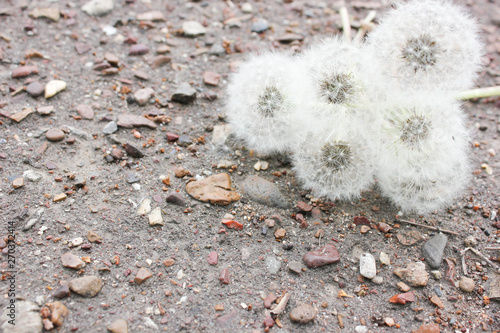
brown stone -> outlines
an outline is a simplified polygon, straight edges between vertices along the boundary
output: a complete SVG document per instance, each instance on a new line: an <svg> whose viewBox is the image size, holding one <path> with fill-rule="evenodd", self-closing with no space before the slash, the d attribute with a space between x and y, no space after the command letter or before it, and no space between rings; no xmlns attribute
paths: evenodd
<svg viewBox="0 0 500 333"><path fill-rule="evenodd" d="M51 114L54 110L54 106L48 105L50 106L45 106L39 107L37 108L37 112L41 115L47 115Z"/></svg>
<svg viewBox="0 0 500 333"><path fill-rule="evenodd" d="M12 71L12 78L22 78L28 76L32 74L38 74L39 72L37 66L22 66L17 68Z"/></svg>
<svg viewBox="0 0 500 333"><path fill-rule="evenodd" d="M264 300L264 304L265 308L271 308L272 303L278 298L272 293L269 293Z"/></svg>
<svg viewBox="0 0 500 333"><path fill-rule="evenodd" d="M118 117L117 121L117 125L121 127L127 128L140 127L144 127L142 126L148 127L152 129L156 129L157 125L156 123L142 116L131 114L120 114Z"/></svg>
<svg viewBox="0 0 500 333"><path fill-rule="evenodd" d="M219 277L219 281L224 284L228 284L230 283L230 279L229 270L227 268L223 268L221 272Z"/></svg>
<svg viewBox="0 0 500 333"><path fill-rule="evenodd" d="M66 283L65 283L62 285L54 292L53 297L60 299L68 297L70 294L69 285Z"/></svg>
<svg viewBox="0 0 500 333"><path fill-rule="evenodd" d="M414 302L415 300L415 296L413 292L406 292L408 293L398 294L390 298L389 301L390 303L401 304L403 305L407 303L405 302Z"/></svg>
<svg viewBox="0 0 500 333"><path fill-rule="evenodd" d="M174 265L175 264L175 260L171 258L167 258L169 259L164 260L163 263L166 267L170 267Z"/></svg>
<svg viewBox="0 0 500 333"><path fill-rule="evenodd" d="M23 187L25 185L24 182L24 178L22 177L18 178L17 178L13 180L12 184L15 189L16 189Z"/></svg>
<svg viewBox="0 0 500 333"><path fill-rule="evenodd" d="M416 330L412 331L412 333L439 333L440 331L439 325L435 324L423 324Z"/></svg>
<svg viewBox="0 0 500 333"><path fill-rule="evenodd" d="M131 46L129 51L129 55L141 55L145 54L149 52L149 47L143 44L136 44Z"/></svg>
<svg viewBox="0 0 500 333"><path fill-rule="evenodd" d="M442 301L437 295L433 295L430 299L431 303L432 303L442 309L445 307L443 302Z"/></svg>
<svg viewBox="0 0 500 333"><path fill-rule="evenodd" d="M76 107L76 110L82 119L92 120L94 117L94 112L91 106L85 105L86 104L81 104Z"/></svg>
<svg viewBox="0 0 500 333"><path fill-rule="evenodd" d="M181 166L180 166L178 167L177 167L174 173L177 178L181 178L185 176L190 174L190 172Z"/></svg>
<svg viewBox="0 0 500 333"><path fill-rule="evenodd" d="M300 304L300 305L293 309L290 313L290 319L294 322L296 322L300 324L305 324L311 321L316 317L317 313L316 309L312 306L308 304Z"/></svg>
<svg viewBox="0 0 500 333"><path fill-rule="evenodd" d="M117 148L113 148L111 151L110 155L116 160L120 160L124 157L125 153L125 151L121 149Z"/></svg>
<svg viewBox="0 0 500 333"><path fill-rule="evenodd" d="M149 62L152 68L156 68L159 67L168 63L170 63L171 59L172 58L164 55L158 55L154 57Z"/></svg>
<svg viewBox="0 0 500 333"><path fill-rule="evenodd" d="M46 136L47 140L54 142L60 141L64 139L65 137L65 133L61 129L55 128L51 128L53 129L49 129L46 133Z"/></svg>
<svg viewBox="0 0 500 333"><path fill-rule="evenodd" d="M416 262L408 264L406 268L397 268L394 270L394 274L401 278L404 281L412 286L417 287L425 286L428 282L429 276L425 269L425 265L420 262Z"/></svg>
<svg viewBox="0 0 500 333"><path fill-rule="evenodd" d="M104 55L104 59L110 64L115 67L118 67L119 59L117 56L109 52L106 52Z"/></svg>
<svg viewBox="0 0 500 333"><path fill-rule="evenodd" d="M58 301L46 304L49 308L51 312L51 316L50 318L52 322L55 327L61 327L63 323L64 318L63 317L67 316L69 312L65 305Z"/></svg>
<svg viewBox="0 0 500 333"><path fill-rule="evenodd" d="M221 78L220 74L213 72L205 72L204 75L204 83L208 85L216 86L219 84L220 76Z"/></svg>
<svg viewBox="0 0 500 333"><path fill-rule="evenodd" d="M334 263L340 261L340 256L337 249L336 249L335 245L330 243L317 250L311 251L307 253L303 256L303 260L307 267L312 268L319 267L325 265Z"/></svg>
<svg viewBox="0 0 500 333"><path fill-rule="evenodd" d="M459 285L460 289L466 292L472 292L475 288L475 282L473 279L466 277L462 277L459 281Z"/></svg>
<svg viewBox="0 0 500 333"><path fill-rule="evenodd" d="M207 260L208 264L211 265L217 265L218 261L218 253L215 251L213 251L208 255Z"/></svg>
<svg viewBox="0 0 500 333"><path fill-rule="evenodd" d="M304 212L310 212L312 210L312 206L303 201L299 201L296 206L299 210L299 211Z"/></svg>
<svg viewBox="0 0 500 333"><path fill-rule="evenodd" d="M109 332L116 333L128 333L128 324L127 320L123 319L117 319L111 324L107 327L107 329Z"/></svg>
<svg viewBox="0 0 500 333"><path fill-rule="evenodd" d="M196 199L204 202L208 202L219 205L227 205L232 202L240 200L240 195L231 188L231 180L228 174L224 173L220 173L201 180L191 182L186 185L186 190L189 195Z"/></svg>
<svg viewBox="0 0 500 333"><path fill-rule="evenodd" d="M16 122L20 122L21 121L25 118L32 113L33 113L33 109L31 108L25 108L20 112L13 114L10 118Z"/></svg>
<svg viewBox="0 0 500 333"><path fill-rule="evenodd" d="M65 200L67 197L68 196L64 193L60 193L60 194L55 195L53 199L53 202L57 202Z"/></svg>
<svg viewBox="0 0 500 333"><path fill-rule="evenodd" d="M96 276L87 276L79 278L69 281L68 285L71 291L85 297L93 297L97 295L101 290L104 284L102 280Z"/></svg>
<svg viewBox="0 0 500 333"><path fill-rule="evenodd" d="M85 267L85 263L78 257L69 252L68 252L61 256L61 260L64 267L66 267L76 269L80 269L84 267Z"/></svg>
<svg viewBox="0 0 500 333"><path fill-rule="evenodd" d="M89 241L89 242L94 243L101 243L103 239L103 238L93 231L91 231L91 230L87 232L87 237Z"/></svg>
<svg viewBox="0 0 500 333"><path fill-rule="evenodd" d="M147 270L147 269L143 267L141 268L140 268L136 275L134 279L134 282L140 285L148 279L152 277L152 273Z"/></svg>

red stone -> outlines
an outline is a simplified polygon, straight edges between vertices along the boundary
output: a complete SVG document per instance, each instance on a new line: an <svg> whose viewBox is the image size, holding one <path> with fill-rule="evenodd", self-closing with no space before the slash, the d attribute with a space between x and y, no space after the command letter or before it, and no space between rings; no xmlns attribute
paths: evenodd
<svg viewBox="0 0 500 333"><path fill-rule="evenodd" d="M300 211L305 212L310 212L312 210L312 206L303 201L299 201L296 206Z"/></svg>
<svg viewBox="0 0 500 333"><path fill-rule="evenodd" d="M167 141L170 142L174 142L178 140L180 136L174 133L168 132L166 134Z"/></svg>
<svg viewBox="0 0 500 333"><path fill-rule="evenodd" d="M317 250L311 251L307 253L303 256L303 260L307 267L310 268L320 267L321 266L334 263L340 261L340 256L337 249L336 249L335 245L330 243Z"/></svg>
<svg viewBox="0 0 500 333"><path fill-rule="evenodd" d="M237 230L242 230L244 225L234 220L226 219L222 219L222 224L226 225L229 229L233 229L233 228Z"/></svg>
<svg viewBox="0 0 500 333"><path fill-rule="evenodd" d="M220 74L213 72L205 72L204 75L204 83L208 85L217 86L221 77Z"/></svg>
<svg viewBox="0 0 500 333"><path fill-rule="evenodd" d="M217 265L218 261L218 255L216 251L212 251L208 256L207 261L209 265Z"/></svg>
<svg viewBox="0 0 500 333"><path fill-rule="evenodd" d="M359 225L365 225L370 226L370 220L363 216L357 216L355 217L354 218L354 224L358 226Z"/></svg>
<svg viewBox="0 0 500 333"><path fill-rule="evenodd" d="M226 268L224 268L221 272L220 274L219 281L224 284L229 284L230 282L229 270Z"/></svg>
<svg viewBox="0 0 500 333"><path fill-rule="evenodd" d="M382 232L385 233L390 232L388 231L392 230L392 227L386 223L382 222L381 222L379 223L378 224L377 229Z"/></svg>
<svg viewBox="0 0 500 333"><path fill-rule="evenodd" d="M264 300L264 304L265 308L270 308L272 304L277 298L273 293L270 293Z"/></svg>
<svg viewBox="0 0 500 333"><path fill-rule="evenodd" d="M390 298L389 301L389 302L397 304L406 304L406 302L413 302L415 301L415 297L414 292L411 291L406 293L396 295Z"/></svg>

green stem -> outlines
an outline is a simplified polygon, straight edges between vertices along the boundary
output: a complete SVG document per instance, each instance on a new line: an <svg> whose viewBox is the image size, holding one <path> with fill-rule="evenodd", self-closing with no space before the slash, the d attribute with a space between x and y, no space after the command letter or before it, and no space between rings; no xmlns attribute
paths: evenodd
<svg viewBox="0 0 500 333"><path fill-rule="evenodd" d="M458 99L465 100L479 98L492 97L496 96L500 96L500 86L495 86L491 87L481 88L464 91L460 93L455 97Z"/></svg>

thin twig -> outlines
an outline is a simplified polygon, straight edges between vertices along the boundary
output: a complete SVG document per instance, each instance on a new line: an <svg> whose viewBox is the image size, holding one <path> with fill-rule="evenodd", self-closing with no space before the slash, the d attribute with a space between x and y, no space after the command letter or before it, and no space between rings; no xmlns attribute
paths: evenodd
<svg viewBox="0 0 500 333"><path fill-rule="evenodd" d="M358 43L362 41L363 38L366 33L370 28L371 22L375 18L376 14L376 11L372 10L367 15L363 20L361 23L361 26L356 35L354 38L354 42Z"/></svg>
<svg viewBox="0 0 500 333"><path fill-rule="evenodd" d="M452 231L435 227L429 226L422 224L405 220L397 220L398 222L402 222L416 226L422 227L427 229L451 234L456 235L460 235L459 233Z"/></svg>
<svg viewBox="0 0 500 333"><path fill-rule="evenodd" d="M465 260L465 254L469 248L465 248L467 249L463 250L460 252L461 256L462 267L464 275L467 275L467 268Z"/></svg>
<svg viewBox="0 0 500 333"><path fill-rule="evenodd" d="M485 250L500 250L500 247L485 247Z"/></svg>
<svg viewBox="0 0 500 333"><path fill-rule="evenodd" d="M496 269L499 274L500 272L500 267L498 266L493 262L485 256L480 252L477 250L473 248L466 248L482 258L489 263L492 267Z"/></svg>
<svg viewBox="0 0 500 333"><path fill-rule="evenodd" d="M500 86L493 86L491 87L479 88L465 91L458 93L456 97L458 99L465 100L477 98L482 98L489 97L500 96Z"/></svg>
<svg viewBox="0 0 500 333"><path fill-rule="evenodd" d="M346 7L345 6L341 8L340 7L339 13L341 17L344 40L347 42L351 41L351 27L348 12Z"/></svg>

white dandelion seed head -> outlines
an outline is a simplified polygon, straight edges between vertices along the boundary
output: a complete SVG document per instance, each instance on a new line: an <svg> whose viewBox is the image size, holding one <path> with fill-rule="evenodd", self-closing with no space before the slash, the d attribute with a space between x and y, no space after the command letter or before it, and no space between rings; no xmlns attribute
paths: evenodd
<svg viewBox="0 0 500 333"><path fill-rule="evenodd" d="M370 187L373 182L373 175L374 171L372 151L368 147L363 133L359 133L356 126L349 126L353 118L345 117L339 117L335 123L329 124L323 124L323 128L317 128L304 133L304 139L294 147L292 159L296 176L303 184L305 188L313 190L315 195L326 197L331 200L340 199L350 199L359 197L361 192Z"/></svg>
<svg viewBox="0 0 500 333"><path fill-rule="evenodd" d="M446 90L463 90L471 87L476 76L481 67L482 45L478 38L478 28L476 23L464 9L447 0L414 0L416 1L399 2L394 9L387 14L373 31L369 33L367 41L367 51L373 59L367 67L367 71L372 71L372 75L380 75L382 83L390 83L405 89L429 89L438 88Z"/></svg>
<svg viewBox="0 0 500 333"><path fill-rule="evenodd" d="M253 56L246 62L240 66L239 71L231 76L227 91L228 98L226 104L227 116L235 135L241 138L253 149L264 154L288 151L291 143L298 134L298 128L300 124L298 113L298 108L301 103L301 91L300 84L304 79L303 71L296 60L281 54L273 53L266 53L262 55Z"/></svg>

